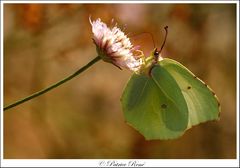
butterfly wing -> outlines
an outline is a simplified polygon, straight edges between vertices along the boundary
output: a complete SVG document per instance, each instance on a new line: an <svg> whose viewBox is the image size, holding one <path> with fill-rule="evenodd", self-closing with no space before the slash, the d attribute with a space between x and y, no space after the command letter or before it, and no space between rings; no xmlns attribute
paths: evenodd
<svg viewBox="0 0 240 168"><path fill-rule="evenodd" d="M220 108L220 106L217 98L214 92L208 86L185 67L178 62L170 59L166 58L159 62L159 65L167 71L175 80L180 88L185 99L187 103L189 114L188 128L191 128L191 126L197 125L197 124L211 120L215 120L219 118Z"/></svg>
<svg viewBox="0 0 240 168"><path fill-rule="evenodd" d="M152 78L145 75L141 75L133 74L126 87L123 93L121 100L125 118L127 123L143 134L146 139L171 139L176 138L183 134L187 127L188 121L188 111L187 104L180 89L178 85L174 79L165 69L160 66L156 66L152 71Z"/></svg>
<svg viewBox="0 0 240 168"><path fill-rule="evenodd" d="M121 100L125 118L127 123L129 124L141 133L147 139L173 139L182 135L185 131L193 126L206 121L218 119L219 117L220 109L218 100L213 91L203 82L199 79L185 67L179 63L173 60L165 58L159 62L159 64L154 66L151 71L151 76L133 74L126 87L123 93Z"/></svg>

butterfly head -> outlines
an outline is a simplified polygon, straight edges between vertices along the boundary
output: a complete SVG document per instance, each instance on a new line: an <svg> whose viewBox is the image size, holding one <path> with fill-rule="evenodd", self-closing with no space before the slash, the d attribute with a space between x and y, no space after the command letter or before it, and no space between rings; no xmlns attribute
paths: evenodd
<svg viewBox="0 0 240 168"><path fill-rule="evenodd" d="M155 48L153 53L154 59L156 62L158 61L160 53L157 48Z"/></svg>

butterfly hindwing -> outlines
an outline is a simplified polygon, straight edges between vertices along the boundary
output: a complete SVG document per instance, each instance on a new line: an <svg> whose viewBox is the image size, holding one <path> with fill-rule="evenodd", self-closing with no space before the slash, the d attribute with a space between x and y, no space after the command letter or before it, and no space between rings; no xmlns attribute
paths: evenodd
<svg viewBox="0 0 240 168"><path fill-rule="evenodd" d="M163 116L164 123L166 124L166 127L172 130L182 130L186 129L188 121L188 111L186 102L180 88L179 87L175 80L171 75L170 73L160 66L156 65L152 68L151 73L151 78L167 99L169 99L169 102L164 109ZM161 106L163 106L165 102L163 102ZM172 110L171 107L176 107Z"/></svg>
<svg viewBox="0 0 240 168"><path fill-rule="evenodd" d="M127 123L132 126L142 134L143 134L146 139L171 139L176 138L183 134L187 127L188 121L188 111L187 104L180 89L178 85L172 76L163 68L159 66L153 68L151 76L133 74L126 87L123 93L121 100L125 118ZM167 88L171 85L171 89Z"/></svg>

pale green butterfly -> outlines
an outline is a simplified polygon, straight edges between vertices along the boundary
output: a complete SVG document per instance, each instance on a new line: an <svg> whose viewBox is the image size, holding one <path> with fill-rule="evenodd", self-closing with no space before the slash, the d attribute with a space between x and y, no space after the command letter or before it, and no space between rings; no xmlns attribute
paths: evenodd
<svg viewBox="0 0 240 168"><path fill-rule="evenodd" d="M159 55L166 41L166 35L165 40L159 52L156 47L148 58L147 63L154 61L153 65L149 71L149 74L133 74L128 83L122 95L121 100L124 115L126 122L140 132L147 140L158 139L172 139L180 137L187 130L193 126L203 122L219 119L220 105L215 93L208 86L185 67L177 61L167 58L158 61Z"/></svg>

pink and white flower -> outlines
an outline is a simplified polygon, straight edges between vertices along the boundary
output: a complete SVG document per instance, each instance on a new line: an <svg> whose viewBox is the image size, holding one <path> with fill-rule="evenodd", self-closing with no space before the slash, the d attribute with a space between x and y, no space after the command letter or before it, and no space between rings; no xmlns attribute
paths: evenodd
<svg viewBox="0 0 240 168"><path fill-rule="evenodd" d="M94 35L93 40L96 46L99 56L101 56L104 61L109 62L115 65L121 69L123 67L135 72L139 71L143 62L142 58L138 57L137 54L140 51L137 48L132 45L129 39L119 28L115 26L112 28L108 28L106 24L102 22L100 18L92 22L90 18L89 19L92 26L92 31Z"/></svg>

